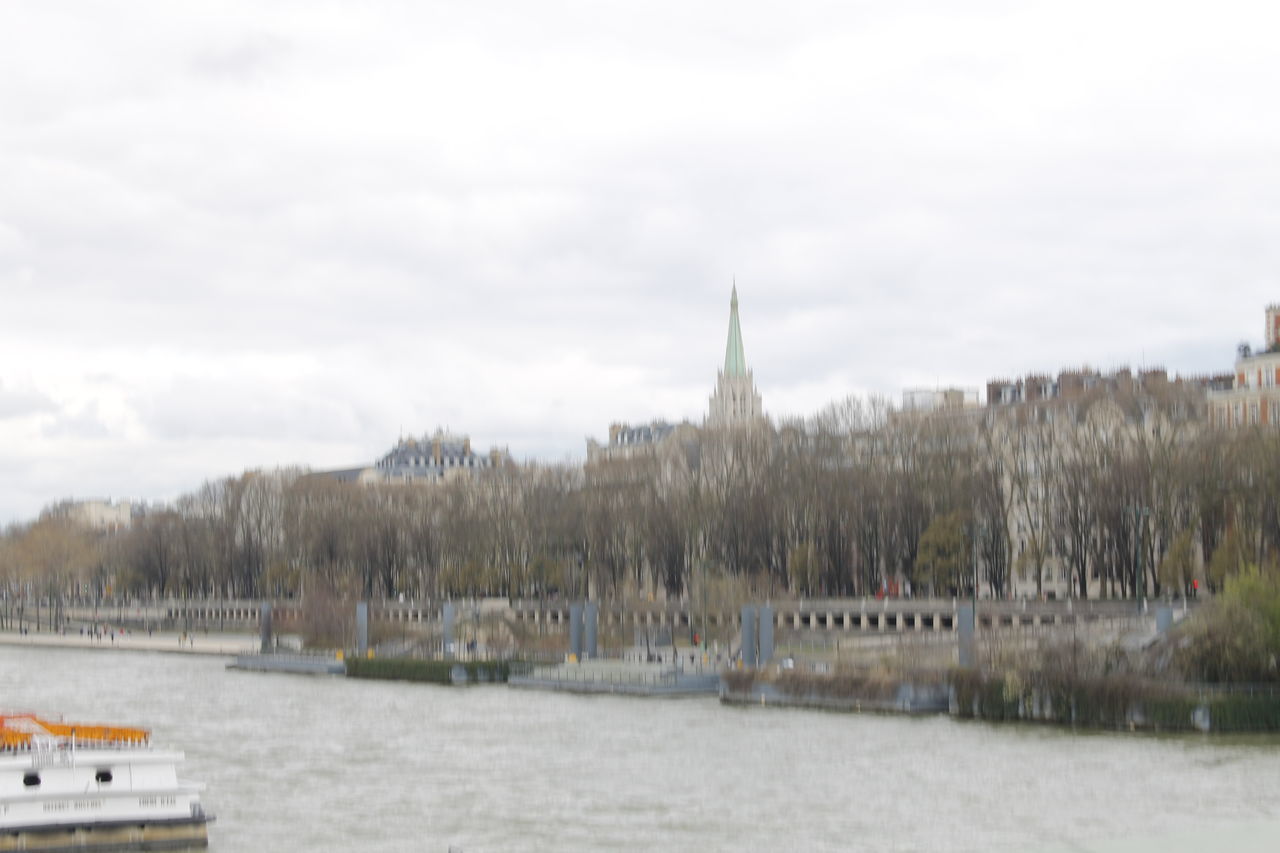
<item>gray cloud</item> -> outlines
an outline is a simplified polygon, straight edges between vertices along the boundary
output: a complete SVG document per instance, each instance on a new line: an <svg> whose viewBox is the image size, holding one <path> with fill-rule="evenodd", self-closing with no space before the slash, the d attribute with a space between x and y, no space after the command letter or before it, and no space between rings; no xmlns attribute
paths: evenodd
<svg viewBox="0 0 1280 853"><path fill-rule="evenodd" d="M279 65L288 55L290 48L288 41L276 35L267 33L247 34L233 41L209 46L196 52L189 63L195 74L243 82L260 79L263 75Z"/></svg>
<svg viewBox="0 0 1280 853"><path fill-rule="evenodd" d="M919 383L978 386L991 376L1143 360L1199 373L1228 367L1236 340L1259 337L1262 307L1277 295L1280 115L1270 107L1280 62L1252 4L1227 0L1209 17L1184 4L897 4L800 3L648 4L643 8L497 2L483 13L453 4L173 4L156 1L107 10L19 2L0 33L0 110L6 117L6 146L0 154L0 357L48 400L11 401L13 384L0 388L0 417L43 405L44 431L10 436L25 454L79 455L82 442L104 442L128 459L114 492L181 489L176 479L130 475L168 459L174 478L199 475L186 454L232 469L275 461L345 464L374 456L398 435L445 424L524 455L563 458L617 419L699 417L722 356L730 281L738 277L747 350L769 412L802 415L849 391L891 393ZM80 492L73 465L64 479L25 480L28 495Z"/></svg>
<svg viewBox="0 0 1280 853"><path fill-rule="evenodd" d="M5 383L0 379L0 419L10 419L50 413L56 411L57 406L49 397L37 391L12 389L6 388Z"/></svg>

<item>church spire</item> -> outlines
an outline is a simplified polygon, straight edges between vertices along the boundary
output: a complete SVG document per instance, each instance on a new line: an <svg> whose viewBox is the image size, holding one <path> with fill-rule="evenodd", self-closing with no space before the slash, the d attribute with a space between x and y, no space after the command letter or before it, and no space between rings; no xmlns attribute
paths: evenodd
<svg viewBox="0 0 1280 853"><path fill-rule="evenodd" d="M713 427L735 427L759 422L763 415L760 395L755 387L745 359L739 320L738 301L735 282L732 290L730 319L724 367L717 377L716 389L710 400L710 406L706 423Z"/></svg>
<svg viewBox="0 0 1280 853"><path fill-rule="evenodd" d="M747 376L747 369L739 322L738 305L738 299L735 282L732 290L730 319L724 367L724 375L730 377Z"/></svg>

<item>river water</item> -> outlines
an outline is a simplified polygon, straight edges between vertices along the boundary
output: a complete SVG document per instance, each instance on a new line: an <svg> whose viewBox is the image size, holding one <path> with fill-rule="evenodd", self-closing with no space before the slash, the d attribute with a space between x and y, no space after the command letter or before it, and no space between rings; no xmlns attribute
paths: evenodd
<svg viewBox="0 0 1280 853"><path fill-rule="evenodd" d="M722 707L714 698L669 700L561 695L488 686L460 688L227 671L223 659L153 653L0 647L0 707L59 713L68 718L148 726L156 744L186 750L185 776L206 782L205 809L218 817L209 834L214 851L334 851L669 850L1069 851L1280 850L1280 739L1078 733L1040 726L993 726L938 717L922 718Z"/></svg>

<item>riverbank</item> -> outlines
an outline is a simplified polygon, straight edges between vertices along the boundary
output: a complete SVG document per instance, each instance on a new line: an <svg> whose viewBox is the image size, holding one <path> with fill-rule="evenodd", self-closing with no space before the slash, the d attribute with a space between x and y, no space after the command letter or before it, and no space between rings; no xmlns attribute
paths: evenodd
<svg viewBox="0 0 1280 853"><path fill-rule="evenodd" d="M256 635L233 633L213 633L145 632L117 631L96 636L77 632L73 633L0 631L0 645L36 647L155 652L223 656L231 656L251 653L258 650L260 641Z"/></svg>
<svg viewBox="0 0 1280 853"><path fill-rule="evenodd" d="M842 673L837 675L793 672L739 671L725 673L720 684L721 703L748 706L819 709L841 712L877 712L944 715L987 722L1030 722L1100 730L1221 733L1280 732L1280 688L1265 685L1215 686L1156 682L1130 677L1040 679L1030 683L1015 676L954 670L946 674L920 673L913 677L873 677Z"/></svg>

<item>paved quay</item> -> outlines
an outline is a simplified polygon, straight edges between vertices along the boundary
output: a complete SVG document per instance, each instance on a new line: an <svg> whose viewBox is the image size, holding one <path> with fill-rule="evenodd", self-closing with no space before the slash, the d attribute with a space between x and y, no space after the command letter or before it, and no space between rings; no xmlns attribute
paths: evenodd
<svg viewBox="0 0 1280 853"><path fill-rule="evenodd" d="M227 656L253 653L259 649L259 637L250 634L193 632L185 635L177 632L128 632L96 637L77 632L72 633L0 631L0 645L63 648L96 649L118 651L138 651Z"/></svg>

